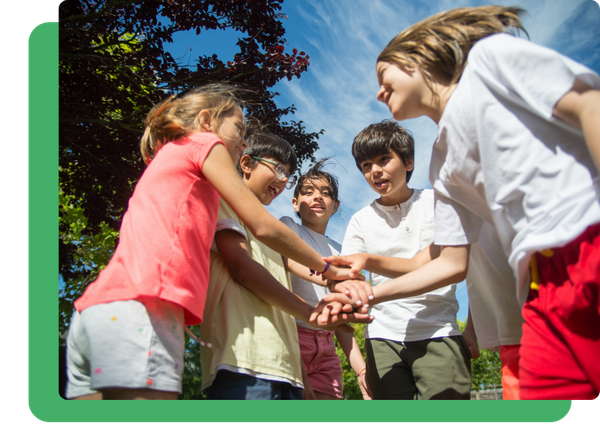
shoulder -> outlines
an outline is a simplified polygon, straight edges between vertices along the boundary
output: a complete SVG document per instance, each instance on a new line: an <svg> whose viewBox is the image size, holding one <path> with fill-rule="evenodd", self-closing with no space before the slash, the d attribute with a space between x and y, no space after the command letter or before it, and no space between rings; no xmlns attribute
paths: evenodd
<svg viewBox="0 0 600 444"><path fill-rule="evenodd" d="M218 143L223 143L221 139L216 135L210 132L193 132L186 137L187 141L196 145L203 146L211 147Z"/></svg>
<svg viewBox="0 0 600 444"><path fill-rule="evenodd" d="M279 219L279 220L288 226L293 226L298 225L291 217L287 216L284 216Z"/></svg>
<svg viewBox="0 0 600 444"><path fill-rule="evenodd" d="M298 234L300 229L301 225L299 224L290 217L288 216L284 216L279 219L279 220L289 228L291 229Z"/></svg>

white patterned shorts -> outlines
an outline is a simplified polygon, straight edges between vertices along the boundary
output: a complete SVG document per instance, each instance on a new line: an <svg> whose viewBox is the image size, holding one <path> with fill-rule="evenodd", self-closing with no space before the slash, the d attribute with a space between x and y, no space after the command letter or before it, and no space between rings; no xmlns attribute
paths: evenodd
<svg viewBox="0 0 600 444"><path fill-rule="evenodd" d="M184 310L180 305L154 297L141 297L133 300L119 301L95 305L75 314L70 325L67 340L67 371L68 379L66 395L69 399L98 392L105 388L140 388L181 393L184 347Z"/></svg>

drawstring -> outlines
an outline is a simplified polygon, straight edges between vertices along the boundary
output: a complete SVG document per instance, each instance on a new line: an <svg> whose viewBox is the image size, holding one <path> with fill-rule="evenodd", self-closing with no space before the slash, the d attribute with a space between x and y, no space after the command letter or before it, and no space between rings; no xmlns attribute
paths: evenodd
<svg viewBox="0 0 600 444"><path fill-rule="evenodd" d="M539 273L537 264L536 253L533 253L530 264L531 278L531 283L530 287L532 290L539 291ZM541 254L545 257L551 257L555 254L551 249L547 249L539 252Z"/></svg>
<svg viewBox="0 0 600 444"><path fill-rule="evenodd" d="M213 347L212 346L210 343L206 343L201 340L192 333L188 327L189 326L185 326L184 328L188 335L190 337L200 344L201 346L205 346L209 348Z"/></svg>

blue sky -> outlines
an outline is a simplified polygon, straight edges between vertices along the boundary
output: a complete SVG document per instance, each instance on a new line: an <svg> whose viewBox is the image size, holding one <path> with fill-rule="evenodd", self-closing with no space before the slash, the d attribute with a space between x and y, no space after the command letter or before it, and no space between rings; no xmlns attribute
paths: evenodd
<svg viewBox="0 0 600 444"><path fill-rule="evenodd" d="M284 2L282 10L288 17L283 23L288 43L285 51L290 53L293 47L310 55L310 68L298 79L280 81L275 90L281 94L277 101L280 106L296 105L297 111L292 120L302 120L308 131L326 130L319 140L320 149L316 153L317 158L333 156L335 160L328 169L339 177L341 205L340 210L331 220L327 232L329 237L341 242L347 225L353 214L379 196L370 189L355 165L350 152L352 140L367 125L392 117L386 106L376 101L375 96L378 89L375 67L377 55L395 35L410 25L435 13L461 6L478 6L488 4L519 6L528 11L524 24L531 41L554 49L595 70L600 73L600 7L593 0L565 0L475 1L435 0L422 1L408 0L296 0ZM209 31L196 36L194 31L178 37L174 45L168 48L174 56L192 60L202 52L218 54L225 61L235 53L237 35L231 32ZM436 125L429 118L418 118L401 123L412 132L415 142L415 171L408 185L413 188L431 188L428 178L432 145L437 135ZM286 191L272 203L268 210L277 217L293 214L291 203L292 191ZM465 285L460 283L457 292L460 308L457 318L465 320L467 312L467 297Z"/></svg>

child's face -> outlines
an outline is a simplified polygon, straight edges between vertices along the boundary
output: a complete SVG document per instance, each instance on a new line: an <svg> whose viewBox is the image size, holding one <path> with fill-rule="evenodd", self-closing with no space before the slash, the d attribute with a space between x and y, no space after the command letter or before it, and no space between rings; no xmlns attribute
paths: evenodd
<svg viewBox="0 0 600 444"><path fill-rule="evenodd" d="M235 107L230 112L226 113L218 127L212 131L215 135L219 136L224 143L231 157L234 164L236 165L244 149L248 148L248 145L244 137L246 132L245 119L242 111L239 107Z"/></svg>
<svg viewBox="0 0 600 444"><path fill-rule="evenodd" d="M406 181L406 172L413 169L413 161L406 165L404 163L396 153L391 151L368 160L361 163L361 170L370 187L382 197L381 202L384 205L391 205L399 203L397 200L402 198L408 189Z"/></svg>
<svg viewBox="0 0 600 444"><path fill-rule="evenodd" d="M316 179L306 179L303 183L297 198L292 199L294 210L299 213L303 224L309 227L320 225L326 225L331 217L337 210L340 203L334 200L330 184L327 180L315 178Z"/></svg>
<svg viewBox="0 0 600 444"><path fill-rule="evenodd" d="M400 121L427 115L427 106L431 105L432 101L431 91L426 84L422 75L417 68L411 73L389 62L379 61L376 66L380 88L377 94L377 99L387 105L395 120Z"/></svg>
<svg viewBox="0 0 600 444"><path fill-rule="evenodd" d="M273 200L283 192L288 181L287 177L282 180L276 179L275 172L276 165L263 161L259 160L253 169L247 170L242 163L242 169L244 173L249 173L249 175L244 174L246 184L253 192L263 205L267 206L271 204ZM277 160L270 157L264 157L264 159L279 163ZM290 164L283 164L287 172L289 172Z"/></svg>

